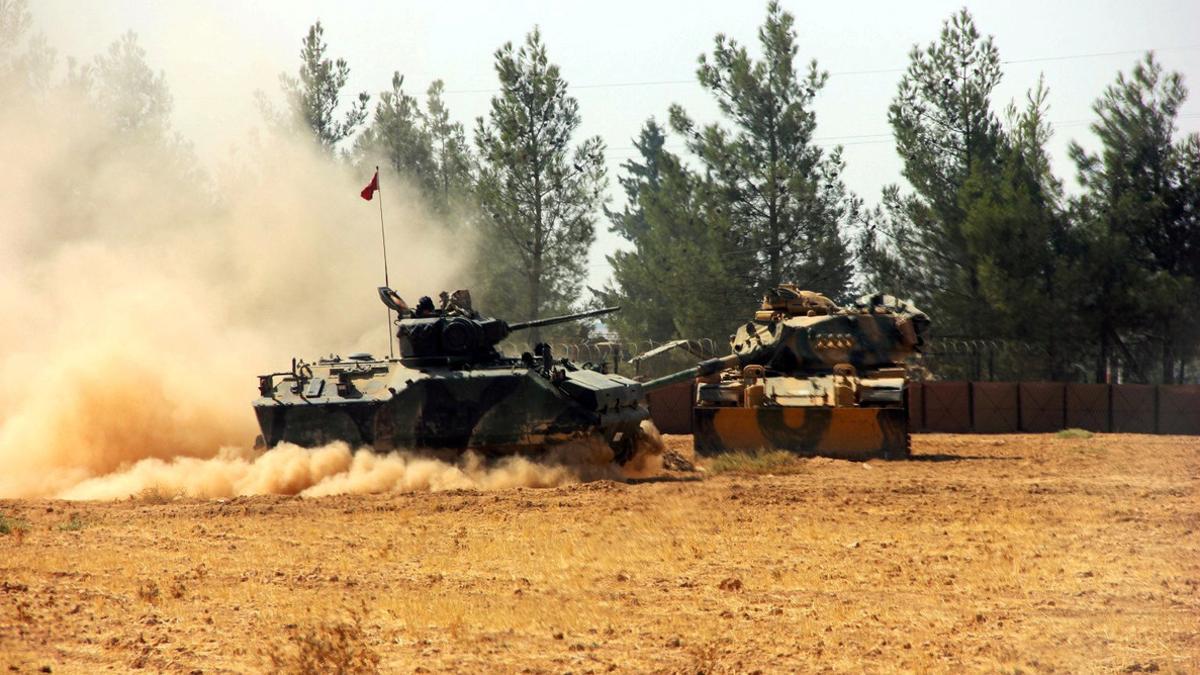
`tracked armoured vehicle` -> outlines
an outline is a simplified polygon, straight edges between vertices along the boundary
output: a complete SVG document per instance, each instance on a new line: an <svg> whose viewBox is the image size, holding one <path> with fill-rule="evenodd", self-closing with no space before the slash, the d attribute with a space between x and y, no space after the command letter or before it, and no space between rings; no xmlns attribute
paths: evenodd
<svg viewBox="0 0 1200 675"><path fill-rule="evenodd" d="M571 321L616 311L616 307L513 324L475 312L468 291L443 294L439 309L426 297L413 309L389 288L379 288L380 298L397 316L400 358L376 358L366 354L327 358L311 363L293 360L291 371L261 375L254 408L266 447L286 442L310 448L341 440L356 448L426 450L438 456L452 456L470 449L486 456L520 453L532 455L554 445L589 437L600 438L612 448L615 460L623 463L633 456L642 421L649 418L641 383L552 357L549 346L541 343L518 358L502 355L496 346L514 331Z"/></svg>
<svg viewBox="0 0 1200 675"><path fill-rule="evenodd" d="M731 355L703 361L695 368L644 383L647 391L698 376L693 413L693 435L698 453L775 448L806 454L852 459L907 457L909 453L905 384L907 362L921 351L930 320L910 303L885 294L865 296L850 306L840 307L822 295L784 284L765 295L761 308L731 337Z"/></svg>

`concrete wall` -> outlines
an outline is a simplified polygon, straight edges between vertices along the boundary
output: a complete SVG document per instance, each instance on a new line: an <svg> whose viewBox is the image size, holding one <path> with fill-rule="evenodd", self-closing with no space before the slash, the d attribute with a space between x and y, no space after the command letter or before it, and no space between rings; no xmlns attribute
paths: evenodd
<svg viewBox="0 0 1200 675"><path fill-rule="evenodd" d="M1004 383L994 382L926 382L909 384L910 430L917 431L960 433L1047 433L1069 428L1079 428L1100 432L1147 433L1200 435L1200 385L1149 385L1127 384L1116 385L1037 382Z"/></svg>
<svg viewBox="0 0 1200 675"><path fill-rule="evenodd" d="M915 432L978 433L1047 433L1069 428L1080 428L1097 432L1147 433L1200 435L1200 385L1116 385L1037 382L991 382L936 381L909 384L909 428ZM685 382L650 393L649 404L653 421L662 433L691 434L694 383Z"/></svg>

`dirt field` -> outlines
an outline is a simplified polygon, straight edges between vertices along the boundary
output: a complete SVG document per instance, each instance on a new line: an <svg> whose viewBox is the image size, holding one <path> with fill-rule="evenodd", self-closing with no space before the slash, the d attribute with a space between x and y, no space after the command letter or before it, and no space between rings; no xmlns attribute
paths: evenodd
<svg viewBox="0 0 1200 675"><path fill-rule="evenodd" d="M550 489L211 500L141 498L118 502L0 501L8 534L0 536L0 663L17 672L173 671L203 673L274 670L316 653L371 664L377 656L383 672L503 672L915 670L927 671L1200 672L1200 441L1194 438L1111 435L1082 439L929 435L913 439L918 461L867 464L803 459L786 475L676 476L634 484L603 481ZM689 440L667 438L679 450Z"/></svg>

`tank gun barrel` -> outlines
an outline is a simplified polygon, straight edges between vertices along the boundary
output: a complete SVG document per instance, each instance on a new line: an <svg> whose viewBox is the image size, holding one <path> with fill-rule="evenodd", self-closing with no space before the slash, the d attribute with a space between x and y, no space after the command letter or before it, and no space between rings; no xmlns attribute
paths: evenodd
<svg viewBox="0 0 1200 675"><path fill-rule="evenodd" d="M651 391L697 377L710 375L721 371L725 369L742 365L749 360L747 355L731 354L723 357L713 358L702 361L697 365L690 368L641 383L643 391Z"/></svg>
<svg viewBox="0 0 1200 675"><path fill-rule="evenodd" d="M769 327L765 326L753 327L754 342L752 347L741 351L737 351L726 356L707 359L690 368L647 381L642 383L642 390L651 391L694 378L710 375L729 368L739 368L749 364L768 360L781 346L775 339Z"/></svg>
<svg viewBox="0 0 1200 675"><path fill-rule="evenodd" d="M619 310L620 306L613 306L604 308L571 314L545 318L522 322L507 324L510 331L557 324L575 320L608 314Z"/></svg>

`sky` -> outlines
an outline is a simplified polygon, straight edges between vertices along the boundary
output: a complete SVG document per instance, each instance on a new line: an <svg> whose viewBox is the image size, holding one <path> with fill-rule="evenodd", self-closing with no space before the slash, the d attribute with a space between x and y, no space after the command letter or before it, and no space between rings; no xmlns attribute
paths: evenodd
<svg viewBox="0 0 1200 675"><path fill-rule="evenodd" d="M410 92L421 94L434 78L445 81L451 115L471 130L477 116L485 115L496 84L493 54L505 41L519 42L536 25L581 108L580 139L597 134L607 142L611 208L623 203L617 184L621 164L636 155L631 141L651 115L665 123L670 104L680 104L700 123L720 117L711 97L695 83L696 60L721 32L757 51L756 30L765 17L766 2L549 1L469 2L456 1L322 2L311 0L267 1L31 0L35 26L61 54L87 61L128 29L137 33L151 67L164 71L175 100L174 124L211 165L233 152L260 118L252 97L257 89L277 96L279 72L297 70L301 39L314 21L322 21L331 56L345 58L351 67L348 91L375 94L390 87L392 72L400 71ZM992 35L1006 66L993 101L998 110L1014 99L1020 103L1042 73L1048 85L1054 168L1072 189L1074 172L1065 152L1070 140L1094 148L1091 105L1120 70L1128 70L1145 50L1153 49L1167 69L1181 72L1193 92L1180 117L1181 132L1200 131L1200 3L1194 0L1019 2L966 2L982 34ZM886 112L913 46L935 41L943 21L964 5L960 2L804 2L785 0L781 5L796 16L800 61L815 60L832 75L815 102L820 144L844 146L846 184L871 206L886 184L903 183ZM600 220L588 265L588 285L599 286L610 276L605 257L623 244ZM667 147L682 150L681 140L672 138Z"/></svg>

